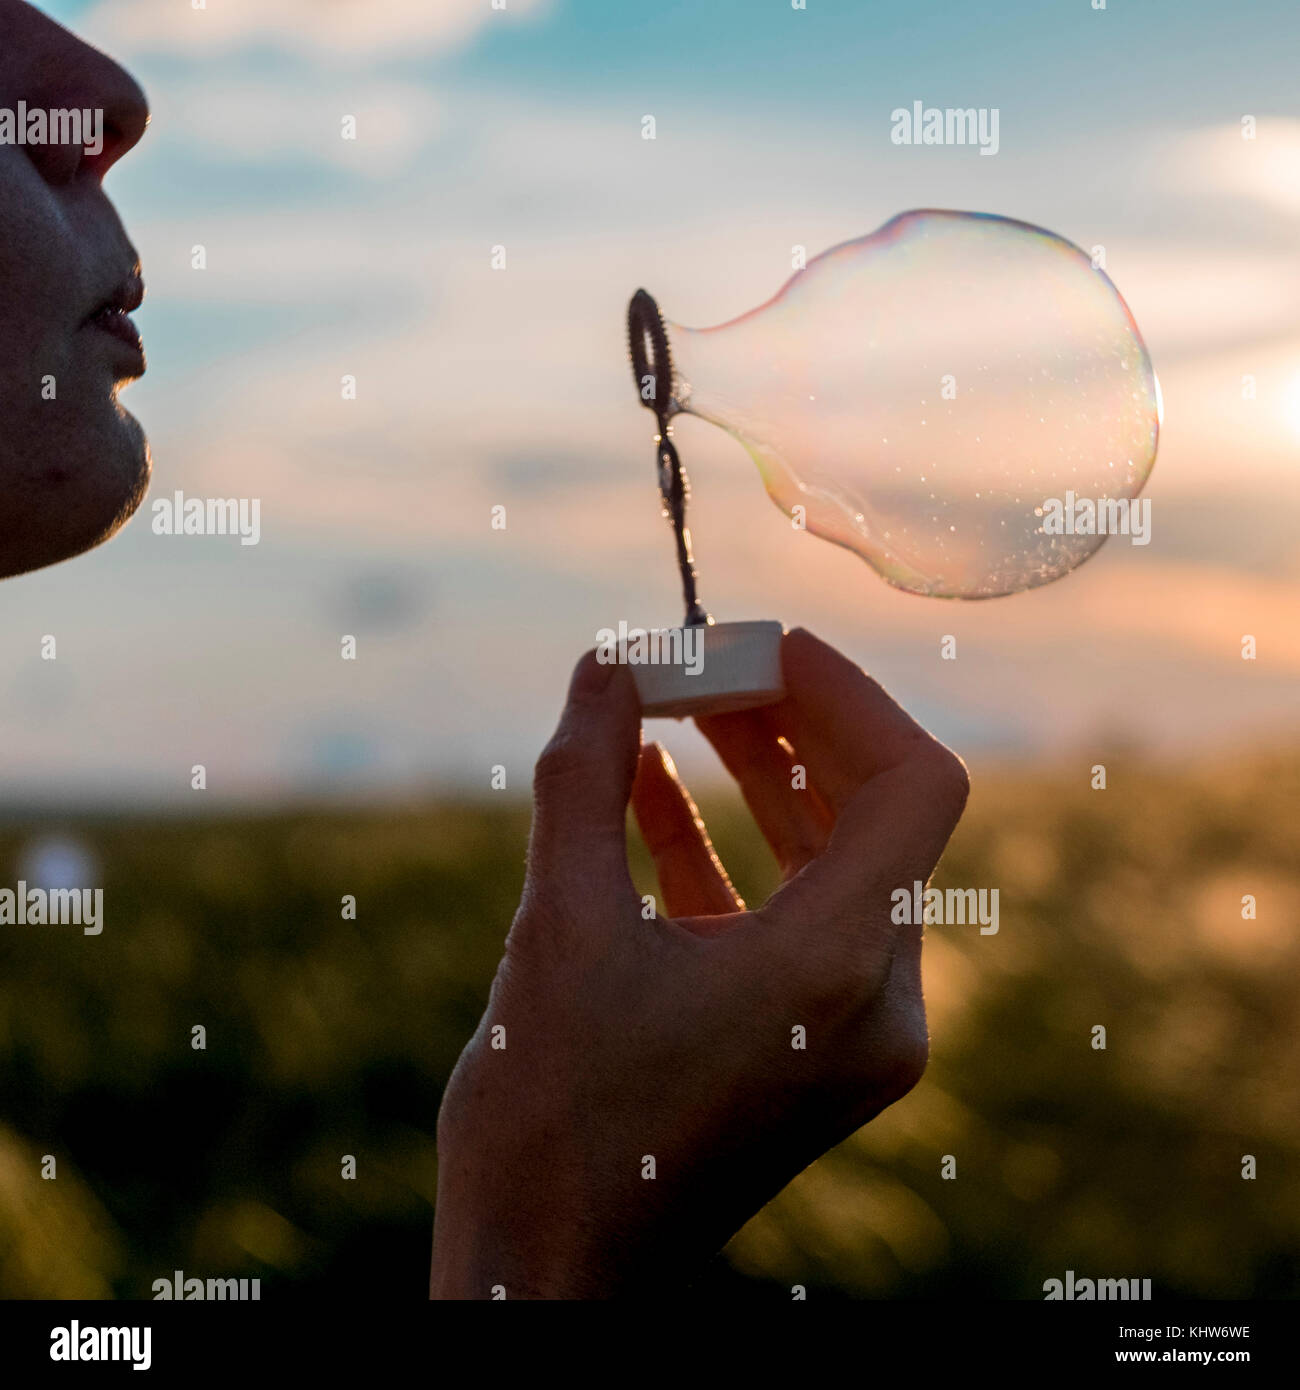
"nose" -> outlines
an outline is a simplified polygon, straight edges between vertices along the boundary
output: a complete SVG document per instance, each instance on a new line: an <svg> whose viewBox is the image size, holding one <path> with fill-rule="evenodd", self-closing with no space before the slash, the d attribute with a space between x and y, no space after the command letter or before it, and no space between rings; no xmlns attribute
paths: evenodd
<svg viewBox="0 0 1300 1390"><path fill-rule="evenodd" d="M128 72L110 59L92 49L87 49L96 61L89 76L93 76L100 88L99 99L93 103L82 102L104 110L103 147L99 154L84 156L83 167L98 179L102 179L109 169L138 143L147 128L150 114L146 97L141 87Z"/></svg>
<svg viewBox="0 0 1300 1390"><path fill-rule="evenodd" d="M6 84L30 109L103 111L103 146L96 154L79 145L29 145L24 148L49 183L61 184L86 174L98 180L141 139L149 120L148 102L139 84L119 64L42 15L23 4L15 27L25 31L15 36L11 28L6 46L10 59L18 57L17 71L8 71ZM11 11L0 1L6 20Z"/></svg>

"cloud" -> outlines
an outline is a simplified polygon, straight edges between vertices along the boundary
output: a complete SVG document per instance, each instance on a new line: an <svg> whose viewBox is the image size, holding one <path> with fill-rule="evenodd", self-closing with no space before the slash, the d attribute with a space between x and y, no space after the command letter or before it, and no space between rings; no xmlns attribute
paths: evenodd
<svg viewBox="0 0 1300 1390"><path fill-rule="evenodd" d="M1252 138L1245 138L1243 126L1237 123L1200 130L1174 140L1163 159L1166 185L1185 191L1224 198L1239 198L1295 216L1300 214L1300 120L1283 118L1259 118Z"/></svg>
<svg viewBox="0 0 1300 1390"><path fill-rule="evenodd" d="M485 0L268 0L215 0L198 10L184 0L103 0L78 23L79 31L109 39L114 52L131 56L153 52L201 58L262 45L305 56L360 62L383 57L427 56L455 51L491 23L507 24L542 11L546 0L508 0L508 9L495 9Z"/></svg>
<svg viewBox="0 0 1300 1390"><path fill-rule="evenodd" d="M307 75L282 77L273 85L248 80L197 80L167 91L154 110L155 138L183 148L187 157L243 167L308 164L349 171L372 181L400 174L440 132L443 105L425 85L378 78L336 90ZM344 117L353 118L348 138L344 138Z"/></svg>

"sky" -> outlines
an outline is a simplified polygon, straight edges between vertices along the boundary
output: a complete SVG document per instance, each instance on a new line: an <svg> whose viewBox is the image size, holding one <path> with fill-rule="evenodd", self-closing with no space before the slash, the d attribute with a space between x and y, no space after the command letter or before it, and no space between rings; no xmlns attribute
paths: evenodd
<svg viewBox="0 0 1300 1390"><path fill-rule="evenodd" d="M698 327L727 321L767 300L790 275L793 245L815 254L913 207L953 207L1026 219L1105 255L1160 373L1164 413L1147 548L1111 540L1079 571L1035 592L969 605L892 591L856 556L790 530L744 450L719 429L686 417L675 434L693 484L691 519L706 602L718 619L775 617L836 642L967 760L1081 758L1119 741L1178 758L1296 734L1300 704L1300 480L1300 105L1294 92L1300 21L1293 2L1188 0L866 4L845 0L708 0L640 6L580 0L392 0L210 0L202 10L173 0L49 0L43 9L129 66L150 95L152 129L107 182L144 262L149 299L138 315L151 369L122 399L150 431L154 496L259 498L262 540L153 535L149 505L99 552L0 586L1 774L9 803L188 804L192 764L204 763L212 802L376 796L486 789L495 764L520 791L556 718L570 667L603 626L675 623L681 610L670 535L658 512L649 417L633 393L623 332L627 297L644 284L672 319ZM892 144L891 111L915 102L999 109L999 152ZM689 775L712 776L709 754L689 727L656 726ZM41 660L42 635L58 635L57 661ZM357 660L340 660L341 635L357 637Z"/></svg>

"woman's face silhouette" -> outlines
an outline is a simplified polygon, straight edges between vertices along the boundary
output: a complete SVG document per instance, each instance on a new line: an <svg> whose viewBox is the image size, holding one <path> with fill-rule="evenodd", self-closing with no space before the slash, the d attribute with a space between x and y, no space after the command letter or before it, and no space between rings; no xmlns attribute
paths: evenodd
<svg viewBox="0 0 1300 1390"><path fill-rule="evenodd" d="M0 0L0 142L26 111L102 111L103 146L96 154L81 144L0 144L0 577L34 569L82 552L112 535L141 503L149 477L149 451L142 429L117 403L118 390L144 371L143 356L127 316L143 292L137 255L101 185L106 170L140 140L149 116L143 92L123 69L20 0Z"/></svg>

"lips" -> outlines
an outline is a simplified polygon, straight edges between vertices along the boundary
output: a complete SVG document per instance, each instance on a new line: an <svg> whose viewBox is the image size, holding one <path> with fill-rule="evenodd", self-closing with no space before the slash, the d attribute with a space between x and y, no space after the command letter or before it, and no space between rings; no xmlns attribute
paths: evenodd
<svg viewBox="0 0 1300 1390"><path fill-rule="evenodd" d="M143 344L136 326L125 311L106 307L98 311L89 318L88 322L90 326L110 334L137 350L142 350Z"/></svg>
<svg viewBox="0 0 1300 1390"><path fill-rule="evenodd" d="M141 304L144 296L144 282L138 274L131 274L86 318L86 325L110 335L143 356L143 345L139 332L129 315Z"/></svg>

